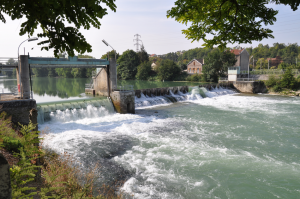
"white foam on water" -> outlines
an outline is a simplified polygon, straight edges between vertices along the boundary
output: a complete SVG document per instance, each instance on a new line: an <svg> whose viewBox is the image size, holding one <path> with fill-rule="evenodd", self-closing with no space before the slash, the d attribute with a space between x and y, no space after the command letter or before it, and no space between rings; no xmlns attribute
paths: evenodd
<svg viewBox="0 0 300 199"><path fill-rule="evenodd" d="M182 96L189 102L193 102L193 107L199 103L198 109L193 117L187 116L191 109L188 102L182 109L188 113L181 113L180 117L175 116L169 117L162 114L142 114L138 115L126 114L107 114L93 115L96 110L91 107L86 110L86 118L73 118L69 116L70 112L62 113L58 112L53 120L40 126L41 129L49 126L50 132L44 136L44 146L60 152L68 151L78 157L78 161L86 161L82 158L90 151L96 154L97 150L89 148L93 142L103 143L109 140L111 148L121 141L117 136L125 136L135 143L122 154L115 156L112 160L134 173L130 176L121 189L125 194L134 195L133 198L214 198L241 198L243 193L239 195L234 195L239 193L239 183L244 183L249 185L247 192L257 190L251 190L251 186L262 186L266 189L277 186L276 182L286 178L293 181L300 176L300 164L297 159L287 162L279 158L279 153L269 154L273 151L266 151L265 147L285 147L290 143L283 140L274 133L267 136L244 131L257 123L246 119L243 123L232 126L222 123L223 119L216 112L212 120L205 120L205 117L197 117L206 113L201 112L201 107L210 107L221 110L218 113L226 113L226 117L235 117L230 111L249 111L251 108L258 113L263 110L286 113L276 109L278 105L288 105L292 100L288 99L284 102L277 99L247 96L237 96L226 89L221 88L209 91L212 97L202 98L200 94L185 94L179 93L175 95ZM254 176L260 176L263 180L257 185L253 181ZM254 144L250 147L238 146L238 142ZM153 97L142 96L141 101L153 100ZM211 114L215 113L206 109ZM272 125L266 122L266 126ZM279 195L277 191L273 193Z"/></svg>
<svg viewBox="0 0 300 199"><path fill-rule="evenodd" d="M136 97L135 98L135 103L136 109L142 109L152 107L160 106L169 105L173 103L168 97L176 98L176 102L193 101L198 101L203 99L199 92L199 89L203 90L204 94L205 92L206 97L211 98L218 97L224 95L236 94L235 93L235 92L231 90L222 88L216 88L211 91L208 91L204 88L200 88L196 87L190 92L192 93L185 93L185 94L179 91L175 95L171 90L169 91L170 95L162 96L145 96L142 92L140 98Z"/></svg>

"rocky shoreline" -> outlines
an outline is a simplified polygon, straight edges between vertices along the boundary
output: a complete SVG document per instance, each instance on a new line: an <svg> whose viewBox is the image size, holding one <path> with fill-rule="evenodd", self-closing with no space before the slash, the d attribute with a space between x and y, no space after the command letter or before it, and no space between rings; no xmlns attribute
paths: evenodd
<svg viewBox="0 0 300 199"><path fill-rule="evenodd" d="M300 90L296 91L285 89L287 90L284 90L280 92L268 92L268 94L272 95L276 95L291 96L300 96Z"/></svg>

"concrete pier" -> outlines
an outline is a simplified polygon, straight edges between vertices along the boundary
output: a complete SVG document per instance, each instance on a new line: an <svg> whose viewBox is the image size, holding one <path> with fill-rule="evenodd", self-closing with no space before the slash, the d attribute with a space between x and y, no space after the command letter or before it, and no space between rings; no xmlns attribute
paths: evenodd
<svg viewBox="0 0 300 199"><path fill-rule="evenodd" d="M130 113L134 114L135 112L135 98L134 91L115 91L111 93L111 98L114 106L117 112L123 114Z"/></svg>
<svg viewBox="0 0 300 199"><path fill-rule="evenodd" d="M37 122L37 116L36 105L36 101L32 99L28 99L26 100L16 100L4 101L0 101L0 113L4 111L9 115L12 117L12 122L16 124L20 123L20 124L24 125L28 125L31 120L35 125Z"/></svg>
<svg viewBox="0 0 300 199"><path fill-rule="evenodd" d="M26 55L22 55L20 56L21 72L21 90L23 97L23 99L30 99L30 82L29 71L28 56Z"/></svg>
<svg viewBox="0 0 300 199"><path fill-rule="evenodd" d="M111 59L109 59L110 65L109 65L106 67L101 69L95 77L93 77L93 81L94 89L86 89L85 92L90 94L94 94L104 96L110 96L110 93L112 93L114 89L117 85L116 63L116 60L113 58Z"/></svg>
<svg viewBox="0 0 300 199"><path fill-rule="evenodd" d="M94 88L92 89L86 89L85 92L89 94L105 96L110 97L114 106L115 110L119 113L123 114L128 113L135 113L135 95L133 91L120 91L116 90L117 86L117 76L116 61L113 57L109 60L110 66L109 64L106 68L102 68L94 78L93 76L93 82Z"/></svg>
<svg viewBox="0 0 300 199"><path fill-rule="evenodd" d="M264 83L265 82L259 81L239 81L235 82L233 82L233 86L240 92L245 93L254 93L252 94L259 93L267 93L267 89Z"/></svg>

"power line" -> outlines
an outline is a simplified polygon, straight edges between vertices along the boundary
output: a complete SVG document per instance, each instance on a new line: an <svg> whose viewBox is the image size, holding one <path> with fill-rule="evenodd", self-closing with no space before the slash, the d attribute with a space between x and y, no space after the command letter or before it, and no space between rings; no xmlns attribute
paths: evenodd
<svg viewBox="0 0 300 199"><path fill-rule="evenodd" d="M136 52L139 52L139 48L140 50L139 46L142 45L138 42L141 41L141 42L143 41L138 38L142 36L138 35L140 34L137 34L133 36L136 37L133 41L137 41L136 42L134 45L136 46Z"/></svg>

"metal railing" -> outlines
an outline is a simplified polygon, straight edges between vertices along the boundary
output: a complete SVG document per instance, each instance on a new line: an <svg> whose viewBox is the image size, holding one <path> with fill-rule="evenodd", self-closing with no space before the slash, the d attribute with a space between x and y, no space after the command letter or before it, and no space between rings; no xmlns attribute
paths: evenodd
<svg viewBox="0 0 300 199"><path fill-rule="evenodd" d="M133 91L134 89L133 85L123 85L119 86L117 86L113 89L115 90L122 91Z"/></svg>
<svg viewBox="0 0 300 199"><path fill-rule="evenodd" d="M248 74L248 71L240 71L240 74Z"/></svg>
<svg viewBox="0 0 300 199"><path fill-rule="evenodd" d="M237 81L255 81L259 79L256 78L237 78Z"/></svg>
<svg viewBox="0 0 300 199"><path fill-rule="evenodd" d="M279 74L284 74L286 70L282 69L265 69L259 70L261 69L258 69L250 71L250 74L253 75L261 75L265 74L267 75L272 74L276 74L281 75ZM296 74L294 75L300 74L300 69L292 69L292 74Z"/></svg>
<svg viewBox="0 0 300 199"><path fill-rule="evenodd" d="M258 78L237 78L237 81L254 81L258 80ZM222 77L221 78L220 76L219 81L228 81L228 78Z"/></svg>
<svg viewBox="0 0 300 199"><path fill-rule="evenodd" d="M94 85L92 84L85 84L85 88L89 89L93 89L94 87Z"/></svg>
<svg viewBox="0 0 300 199"><path fill-rule="evenodd" d="M228 81L228 78L222 77L221 78L220 76L219 81Z"/></svg>
<svg viewBox="0 0 300 199"><path fill-rule="evenodd" d="M96 77L97 73L97 71L95 70L93 71L92 72L92 77Z"/></svg>
<svg viewBox="0 0 300 199"><path fill-rule="evenodd" d="M0 100L7 99L7 96L11 96L16 97L18 95L18 91L17 86L14 86L8 89L12 92L6 92L5 93L4 88L0 88Z"/></svg>

